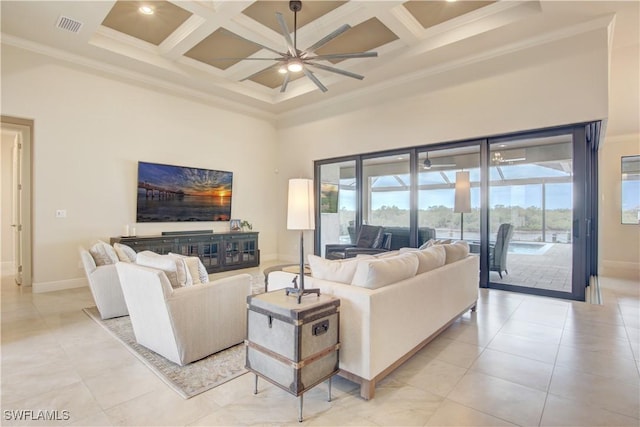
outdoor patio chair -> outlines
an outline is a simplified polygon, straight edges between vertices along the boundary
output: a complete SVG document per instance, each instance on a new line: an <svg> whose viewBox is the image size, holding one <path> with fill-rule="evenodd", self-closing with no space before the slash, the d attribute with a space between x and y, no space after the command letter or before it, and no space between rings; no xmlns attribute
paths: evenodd
<svg viewBox="0 0 640 427"><path fill-rule="evenodd" d="M490 271L497 271L502 280L502 270L508 275L507 266L507 256L508 248L513 232L513 225L507 223L503 223L499 227L497 234L496 242L489 245L489 257Z"/></svg>

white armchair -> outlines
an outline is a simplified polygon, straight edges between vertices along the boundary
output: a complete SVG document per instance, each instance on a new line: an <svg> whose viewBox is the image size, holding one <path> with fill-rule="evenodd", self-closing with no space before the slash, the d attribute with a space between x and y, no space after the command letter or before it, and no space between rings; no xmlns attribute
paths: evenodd
<svg viewBox="0 0 640 427"><path fill-rule="evenodd" d="M246 336L246 298L251 292L251 276L245 273L201 284L173 289L163 271L139 265L119 262L116 266L136 339L138 343L182 366L242 342Z"/></svg>
<svg viewBox="0 0 640 427"><path fill-rule="evenodd" d="M128 311L120 284L115 264L97 266L93 257L86 249L80 247L80 256L89 284L90 289L97 307L102 319L117 317L128 315Z"/></svg>

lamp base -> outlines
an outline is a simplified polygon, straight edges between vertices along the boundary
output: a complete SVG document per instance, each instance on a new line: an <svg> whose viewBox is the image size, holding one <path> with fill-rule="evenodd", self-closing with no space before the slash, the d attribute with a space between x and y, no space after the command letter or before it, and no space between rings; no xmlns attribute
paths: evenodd
<svg viewBox="0 0 640 427"><path fill-rule="evenodd" d="M291 294L297 296L297 301L299 305L303 296L309 294L316 294L319 298L320 294L320 290L318 289L306 289L302 290L298 288L295 288L290 287L286 288L286 294L287 296Z"/></svg>
<svg viewBox="0 0 640 427"><path fill-rule="evenodd" d="M297 296L297 301L299 305L301 303L301 299L304 295L309 294L316 294L319 298L320 294L320 290L316 288L314 289L306 289L298 287L297 280L297 275L292 281L294 285L293 287L287 287L285 290L287 296L291 294Z"/></svg>

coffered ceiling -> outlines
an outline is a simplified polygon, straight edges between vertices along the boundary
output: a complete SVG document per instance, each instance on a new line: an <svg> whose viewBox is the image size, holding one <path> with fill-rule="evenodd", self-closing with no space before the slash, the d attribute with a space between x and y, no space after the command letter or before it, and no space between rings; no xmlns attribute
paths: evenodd
<svg viewBox="0 0 640 427"><path fill-rule="evenodd" d="M288 52L275 12L282 14L292 33L295 19L287 1L224 1L208 0L174 1L12 1L2 0L2 42L30 49L81 65L99 69L135 81L206 100L223 102L258 112L275 115L310 105L378 91L393 91L395 86L409 83L414 79L426 78L435 70L453 69L460 64L526 46L572 35L598 25L606 27L614 15L623 13L625 17L617 20L614 45L637 44L637 2L479 1L305 1L297 17L297 47L304 50L346 23L352 27L318 49L317 55L373 51L378 52L378 57L320 61L325 65L363 75L363 81L319 69L312 71L329 90L324 94L302 73L293 75L285 93L280 91L283 80L275 61L255 59L278 57L273 51ZM152 8L153 14L141 14L139 8L146 5Z"/></svg>

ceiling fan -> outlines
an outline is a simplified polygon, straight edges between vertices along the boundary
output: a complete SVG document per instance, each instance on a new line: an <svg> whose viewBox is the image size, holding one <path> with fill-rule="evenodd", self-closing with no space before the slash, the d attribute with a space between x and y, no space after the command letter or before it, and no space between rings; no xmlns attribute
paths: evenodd
<svg viewBox="0 0 640 427"><path fill-rule="evenodd" d="M276 16L287 46L287 52L281 52L251 40L235 35L235 36L261 47L278 55L280 57L264 58L216 58L216 60L243 60L276 61L276 63L249 76L245 77L241 81L247 80L266 71L276 68L285 75L279 92L285 92L290 79L291 73L303 72L323 93L328 90L315 75L311 69L318 69L362 80L364 76L317 62L323 60L377 57L377 52L364 52L316 55L315 51L351 28L349 24L345 24L307 48L303 50L297 49L297 14L302 8L302 1L291 0L288 7L294 14L294 30L292 39L287 25L282 14L276 11Z"/></svg>
<svg viewBox="0 0 640 427"><path fill-rule="evenodd" d="M429 158L429 152L426 152L426 158L423 163L423 169L430 169L433 167L437 168L440 167L454 167L457 165L454 163L432 163L432 162Z"/></svg>

